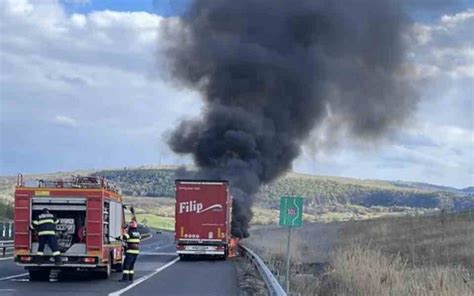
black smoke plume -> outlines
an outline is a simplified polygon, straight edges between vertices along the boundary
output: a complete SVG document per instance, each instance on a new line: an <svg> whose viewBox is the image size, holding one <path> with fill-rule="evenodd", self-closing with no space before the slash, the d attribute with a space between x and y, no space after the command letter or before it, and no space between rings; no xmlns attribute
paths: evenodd
<svg viewBox="0 0 474 296"><path fill-rule="evenodd" d="M199 176L206 178L223 178L231 181L234 199L232 232L235 236L246 237L254 197L260 186L273 180L291 168L293 160L300 154L302 145L314 128L331 118L337 130L344 129L347 135L365 139L373 139L404 122L416 103L411 86L400 77L404 55L403 33L409 22L397 0L355 0L351 1L315 0L195 0L186 15L181 18L182 28L169 36L172 44L168 51L173 77L187 86L199 89L205 101L205 108L200 119L182 121L169 138L169 146L177 153L192 155L199 170Z"/></svg>

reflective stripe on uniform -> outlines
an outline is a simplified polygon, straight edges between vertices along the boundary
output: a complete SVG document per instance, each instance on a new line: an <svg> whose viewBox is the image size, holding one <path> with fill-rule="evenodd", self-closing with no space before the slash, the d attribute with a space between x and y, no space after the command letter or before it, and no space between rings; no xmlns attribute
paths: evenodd
<svg viewBox="0 0 474 296"><path fill-rule="evenodd" d="M55 221L52 219L43 219L45 220L41 220L37 223L40 225L44 224L49 223L55 224Z"/></svg>
<svg viewBox="0 0 474 296"><path fill-rule="evenodd" d="M134 270L130 270L129 273L130 274L134 274Z"/></svg>
<svg viewBox="0 0 474 296"><path fill-rule="evenodd" d="M53 252L53 256L57 256L60 255L60 251L55 251L57 252Z"/></svg>
<svg viewBox="0 0 474 296"><path fill-rule="evenodd" d="M129 274L132 272L128 270L123 270L123 274Z"/></svg>
<svg viewBox="0 0 474 296"><path fill-rule="evenodd" d="M140 243L140 239L138 238L133 239L132 237L132 239L128 239L127 242L128 243Z"/></svg>
<svg viewBox="0 0 474 296"><path fill-rule="evenodd" d="M41 256L45 254L42 252L37 252L37 255Z"/></svg>
<svg viewBox="0 0 474 296"><path fill-rule="evenodd" d="M123 236L127 239L130 237L126 232Z"/></svg>
<svg viewBox="0 0 474 296"><path fill-rule="evenodd" d="M33 222L32 220L32 224L37 225L39 224L38 221L34 220Z"/></svg>
<svg viewBox="0 0 474 296"><path fill-rule="evenodd" d="M128 254L139 254L139 250L129 249L125 252Z"/></svg>
<svg viewBox="0 0 474 296"><path fill-rule="evenodd" d="M56 234L55 231L41 231L37 234L40 236L45 235L54 235Z"/></svg>

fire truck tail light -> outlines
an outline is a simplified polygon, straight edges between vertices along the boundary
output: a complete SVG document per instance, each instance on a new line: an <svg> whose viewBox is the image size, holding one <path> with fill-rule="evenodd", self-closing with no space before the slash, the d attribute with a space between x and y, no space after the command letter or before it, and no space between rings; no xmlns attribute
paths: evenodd
<svg viewBox="0 0 474 296"><path fill-rule="evenodd" d="M87 258L82 258L82 261L85 263L95 263L95 258L91 257L85 257Z"/></svg>

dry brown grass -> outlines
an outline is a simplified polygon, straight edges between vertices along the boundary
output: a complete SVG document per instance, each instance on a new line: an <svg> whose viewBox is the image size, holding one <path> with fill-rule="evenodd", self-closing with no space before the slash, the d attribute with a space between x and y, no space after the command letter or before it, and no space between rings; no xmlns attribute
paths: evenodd
<svg viewBox="0 0 474 296"><path fill-rule="evenodd" d="M423 217L387 218L370 221L361 221L343 225L339 232L339 245L346 245L354 243L365 244L370 244L378 248L385 254L398 254L411 265L420 266L432 264L448 266L453 265L462 265L474 274L474 212L469 212L461 214L442 214L435 216Z"/></svg>
<svg viewBox="0 0 474 296"><path fill-rule="evenodd" d="M351 295L378 296L391 295L395 296L410 295L416 296L429 295L437 296L446 295L473 295L474 291L469 279L469 272L461 266L454 267L438 266L426 266L415 268L409 268L406 261L402 259L399 255L387 256L380 251L358 245L354 245L335 252L330 269L315 283L308 282L298 283L303 286L299 293L310 295Z"/></svg>
<svg viewBox="0 0 474 296"><path fill-rule="evenodd" d="M294 229L292 244L292 291L305 295L464 295L474 295L474 213L452 215L441 215L430 217L413 217L387 218L355 222L320 224L310 224L300 229ZM252 230L253 236L245 241L263 257L276 274L284 274L287 230L275 227L267 227Z"/></svg>

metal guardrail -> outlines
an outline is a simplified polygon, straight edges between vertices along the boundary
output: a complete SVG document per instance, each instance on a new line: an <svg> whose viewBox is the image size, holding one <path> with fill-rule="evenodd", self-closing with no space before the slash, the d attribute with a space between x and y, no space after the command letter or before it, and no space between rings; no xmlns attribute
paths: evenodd
<svg viewBox="0 0 474 296"><path fill-rule="evenodd" d="M8 253L10 253L6 251L10 249L14 250L13 249L14 245L14 241L12 240L7 240L9 241L3 240L1 241L0 242L0 254L4 257L6 257L6 254Z"/></svg>
<svg viewBox="0 0 474 296"><path fill-rule="evenodd" d="M251 250L245 246L241 245L240 244L240 248L242 256L249 260L251 264L255 266L259 272L265 283L270 294L271 295L282 296L286 296L287 294L281 286L270 270L265 264L261 258Z"/></svg>

